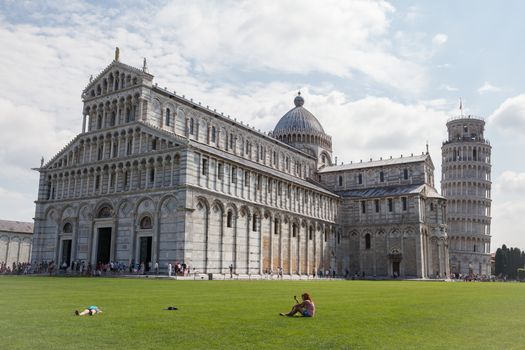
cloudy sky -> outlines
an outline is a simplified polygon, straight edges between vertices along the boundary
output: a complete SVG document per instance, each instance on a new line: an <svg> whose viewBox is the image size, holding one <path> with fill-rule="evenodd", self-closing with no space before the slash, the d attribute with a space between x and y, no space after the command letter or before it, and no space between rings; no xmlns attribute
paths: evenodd
<svg viewBox="0 0 525 350"><path fill-rule="evenodd" d="M30 169L39 166L41 157L49 159L80 131L82 122L81 92L91 75L95 76L113 60L115 46L120 46L120 61L141 68L144 56L156 82L263 130L270 131L283 114L293 107L293 99L299 89L305 98L305 107L315 114L334 141L334 155L346 162L422 153L427 141L436 167L436 178L440 180L441 144L446 137L446 120L459 114L459 97L463 100L464 112L486 119L486 135L493 147L492 251L503 244L525 248L525 159L522 153L525 145L525 48L523 44L525 1L308 1L113 1L28 1L2 0L0 4L0 156L0 207L2 219L30 221L34 214L34 201L37 195L38 173Z"/></svg>

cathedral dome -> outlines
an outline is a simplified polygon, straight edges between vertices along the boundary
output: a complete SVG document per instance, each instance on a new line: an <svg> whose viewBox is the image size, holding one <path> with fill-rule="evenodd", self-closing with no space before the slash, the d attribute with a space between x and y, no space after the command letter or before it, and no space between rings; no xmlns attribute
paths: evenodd
<svg viewBox="0 0 525 350"><path fill-rule="evenodd" d="M273 132L274 135L283 134L291 132L296 132L312 134L316 134L320 133L324 134L324 130L320 123L314 115L304 107L304 99L299 93L294 100L295 107L286 113L278 122Z"/></svg>

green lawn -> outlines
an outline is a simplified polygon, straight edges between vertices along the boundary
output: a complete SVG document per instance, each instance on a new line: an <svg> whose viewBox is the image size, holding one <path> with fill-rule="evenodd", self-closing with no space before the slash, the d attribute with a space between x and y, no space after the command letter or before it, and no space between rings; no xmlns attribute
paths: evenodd
<svg viewBox="0 0 525 350"><path fill-rule="evenodd" d="M525 283L462 283L387 281L382 282L362 281L185 281L141 279L17 277L0 277L0 349L306 349L525 349ZM287 311L293 302L293 295L298 295L307 290L316 302L317 314L315 318L291 318L278 316L278 312ZM75 317L73 311L92 304L97 305L105 311L102 315ZM163 311L164 306L178 306L179 311Z"/></svg>

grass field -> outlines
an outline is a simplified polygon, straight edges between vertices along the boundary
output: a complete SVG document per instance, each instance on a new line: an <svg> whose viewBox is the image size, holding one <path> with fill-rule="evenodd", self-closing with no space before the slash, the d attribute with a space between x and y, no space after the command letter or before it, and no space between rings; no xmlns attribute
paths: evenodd
<svg viewBox="0 0 525 350"><path fill-rule="evenodd" d="M462 283L387 281L380 282L364 281L180 281L145 279L18 277L0 277L0 349L9 349L381 349L525 349L525 283ZM310 292L317 306L316 318L292 318L277 316L280 311L288 311L293 302L293 295L299 295L303 291ZM91 317L75 317L73 311L92 304L98 305L105 313ZM178 311L162 311L166 306L178 306Z"/></svg>

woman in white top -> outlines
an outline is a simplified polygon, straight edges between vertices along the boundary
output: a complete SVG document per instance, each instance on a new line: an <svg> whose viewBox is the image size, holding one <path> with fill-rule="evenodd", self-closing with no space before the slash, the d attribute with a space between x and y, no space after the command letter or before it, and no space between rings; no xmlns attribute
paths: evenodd
<svg viewBox="0 0 525 350"><path fill-rule="evenodd" d="M286 313L280 313L281 316L293 316L298 313L305 317L314 317L315 313L315 305L313 301L308 293L304 293L300 296L302 297L302 302L294 305L291 311L285 314Z"/></svg>

